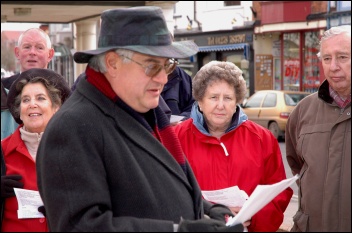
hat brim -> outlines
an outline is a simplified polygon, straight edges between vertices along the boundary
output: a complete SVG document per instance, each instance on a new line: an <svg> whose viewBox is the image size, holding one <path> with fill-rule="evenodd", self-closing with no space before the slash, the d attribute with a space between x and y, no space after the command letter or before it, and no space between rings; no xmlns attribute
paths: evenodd
<svg viewBox="0 0 352 233"><path fill-rule="evenodd" d="M77 63L88 63L91 57L98 55L111 50L120 49L125 49L152 56L171 58L186 58L192 56L198 52L198 46L192 41L180 41L178 42L174 42L170 45L166 45L164 46L160 45L156 46L141 45L121 46L116 46L103 48L99 48L94 50L88 50L74 53L74 61Z"/></svg>

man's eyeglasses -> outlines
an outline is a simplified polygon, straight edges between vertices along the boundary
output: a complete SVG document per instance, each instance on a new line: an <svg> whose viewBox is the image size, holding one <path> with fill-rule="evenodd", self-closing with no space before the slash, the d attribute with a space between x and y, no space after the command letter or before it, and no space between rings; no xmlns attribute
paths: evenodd
<svg viewBox="0 0 352 233"><path fill-rule="evenodd" d="M131 61L132 61L139 65L145 69L145 74L149 77L154 77L164 68L167 75L173 72L175 69L178 63L176 60L172 59L170 59L168 64L165 65L155 64L144 65L130 58L123 55L119 55L126 58Z"/></svg>

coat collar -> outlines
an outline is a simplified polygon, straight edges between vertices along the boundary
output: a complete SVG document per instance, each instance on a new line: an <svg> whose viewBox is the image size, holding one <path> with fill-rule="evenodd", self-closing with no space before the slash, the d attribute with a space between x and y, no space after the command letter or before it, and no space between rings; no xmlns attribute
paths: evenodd
<svg viewBox="0 0 352 233"><path fill-rule="evenodd" d="M187 187L191 189L191 187L182 169L177 162L165 147L144 127L136 120L124 110L118 107L114 102L104 95L98 90L84 79L82 79L77 85L77 89L74 91L77 91L91 102L101 111L109 118L113 120L117 128L122 131L122 134L137 145L141 145L141 148L145 150L149 155L164 166L187 185ZM126 122L131 122L127 124Z"/></svg>

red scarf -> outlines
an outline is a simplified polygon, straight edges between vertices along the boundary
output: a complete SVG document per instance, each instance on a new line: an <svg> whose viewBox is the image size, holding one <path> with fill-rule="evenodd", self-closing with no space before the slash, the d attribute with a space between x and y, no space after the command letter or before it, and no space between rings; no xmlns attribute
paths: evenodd
<svg viewBox="0 0 352 233"><path fill-rule="evenodd" d="M117 106L123 109L127 112L139 122L158 140L162 143L174 158L178 162L187 176L187 171L184 153L183 153L181 145L172 127L169 122L169 119L159 106L157 108L149 110L147 113L142 114L135 111L120 99L117 95L113 90L110 84L106 78L102 73L98 72L87 66L86 71L87 81L94 86L101 92L110 99L117 104Z"/></svg>

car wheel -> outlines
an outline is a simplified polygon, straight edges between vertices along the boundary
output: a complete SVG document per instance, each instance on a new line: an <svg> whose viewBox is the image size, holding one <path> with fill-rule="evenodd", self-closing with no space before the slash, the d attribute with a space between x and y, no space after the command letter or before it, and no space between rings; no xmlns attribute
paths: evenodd
<svg viewBox="0 0 352 233"><path fill-rule="evenodd" d="M277 123L275 122L271 122L269 125L269 129L276 139L279 139L279 134L280 130Z"/></svg>

